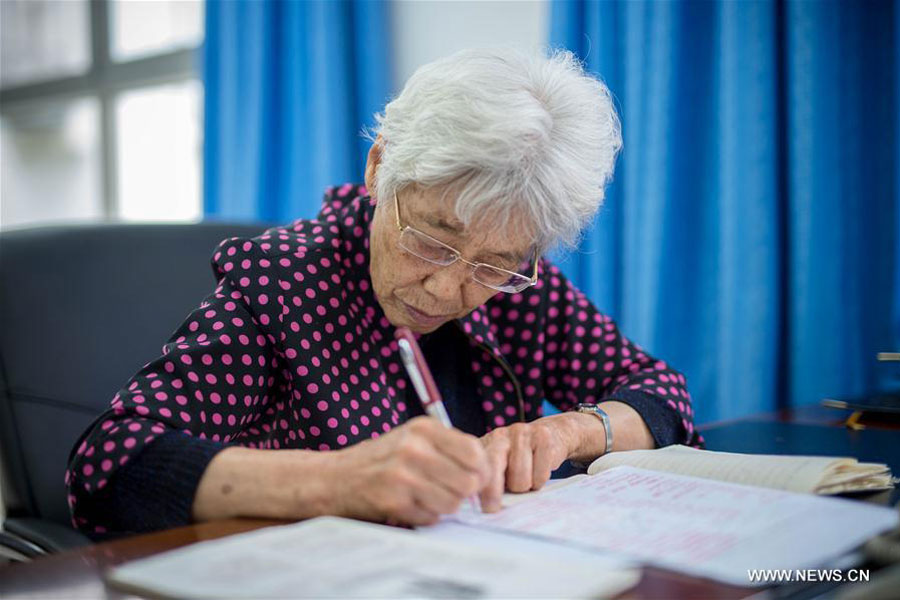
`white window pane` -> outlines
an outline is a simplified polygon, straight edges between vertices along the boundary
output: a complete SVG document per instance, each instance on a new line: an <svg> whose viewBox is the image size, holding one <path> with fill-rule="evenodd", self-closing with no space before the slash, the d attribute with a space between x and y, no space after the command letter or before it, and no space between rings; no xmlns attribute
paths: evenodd
<svg viewBox="0 0 900 600"><path fill-rule="evenodd" d="M111 45L112 60L121 61L152 54L199 46L203 39L204 23L204 3L200 0L113 0L110 5Z"/></svg>
<svg viewBox="0 0 900 600"><path fill-rule="evenodd" d="M103 217L99 123L99 103L93 97L74 100L25 106L5 110L0 119L0 199L0 223L4 228L40 223L76 220L97 220Z"/></svg>
<svg viewBox="0 0 900 600"><path fill-rule="evenodd" d="M88 0L0 0L0 85L7 87L60 76L66 76L84 73L90 67L89 16Z"/></svg>
<svg viewBox="0 0 900 600"><path fill-rule="evenodd" d="M176 221L198 220L202 212L201 194L202 136L202 85L196 79L180 83L139 89L123 93L116 99L118 202L119 217L126 220Z"/></svg>

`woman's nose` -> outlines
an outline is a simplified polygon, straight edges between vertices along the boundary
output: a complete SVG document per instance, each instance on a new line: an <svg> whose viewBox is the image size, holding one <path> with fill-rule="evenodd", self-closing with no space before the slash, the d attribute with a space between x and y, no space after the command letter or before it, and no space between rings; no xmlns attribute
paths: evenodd
<svg viewBox="0 0 900 600"><path fill-rule="evenodd" d="M448 302L448 304L453 303L462 295L464 286L471 280L471 267L460 260L450 265L436 269L425 278L423 286L427 292L436 297Z"/></svg>

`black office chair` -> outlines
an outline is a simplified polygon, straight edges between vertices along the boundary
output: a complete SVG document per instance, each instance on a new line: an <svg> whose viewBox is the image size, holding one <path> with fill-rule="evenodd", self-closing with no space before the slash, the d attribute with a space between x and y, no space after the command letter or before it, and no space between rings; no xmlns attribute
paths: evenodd
<svg viewBox="0 0 900 600"><path fill-rule="evenodd" d="M265 225L233 224L198 224L194 225L113 225L50 227L0 233L0 440L8 478L2 494L10 500L0 539L9 556L33 556L88 544L89 540L71 528L64 478L69 451L80 434L108 405L115 393L141 366L160 353L161 347L185 316L213 290L216 283L208 262L217 243L230 236L251 237L264 231Z"/></svg>

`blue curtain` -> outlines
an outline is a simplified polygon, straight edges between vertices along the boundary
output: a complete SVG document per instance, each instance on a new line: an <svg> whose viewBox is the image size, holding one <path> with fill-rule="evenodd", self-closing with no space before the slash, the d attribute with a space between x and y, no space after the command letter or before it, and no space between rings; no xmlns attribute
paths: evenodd
<svg viewBox="0 0 900 600"><path fill-rule="evenodd" d="M880 385L875 352L896 348L900 319L897 288L900 283L900 212L898 208L898 91L897 6L891 2L655 2L609 0L601 2L552 2L551 43L571 49L609 84L621 113L625 146L604 208L577 252L568 255L561 266L599 305L617 318L626 334L687 373L700 423L817 402L822 398L862 394Z"/></svg>
<svg viewBox="0 0 900 600"><path fill-rule="evenodd" d="M388 6L382 1L255 0L211 0L207 3L204 60L205 105L204 188L204 212L207 217L221 219L246 219L283 222L316 214L326 185L362 180L368 144L360 136L361 127L372 124L372 115L382 108L392 88L389 63L390 41Z"/></svg>

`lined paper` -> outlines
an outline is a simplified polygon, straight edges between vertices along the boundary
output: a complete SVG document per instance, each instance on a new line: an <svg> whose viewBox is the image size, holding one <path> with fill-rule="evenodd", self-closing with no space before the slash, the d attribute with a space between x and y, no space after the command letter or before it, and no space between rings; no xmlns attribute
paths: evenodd
<svg viewBox="0 0 900 600"><path fill-rule="evenodd" d="M876 534L897 525L898 513L894 510L855 501L794 493L628 467L617 467L540 494L493 514L476 514L464 509L452 518L473 527L535 536L582 548L598 550L693 575L706 577L738 585L754 585L747 577L747 569L797 569L823 567Z"/></svg>

